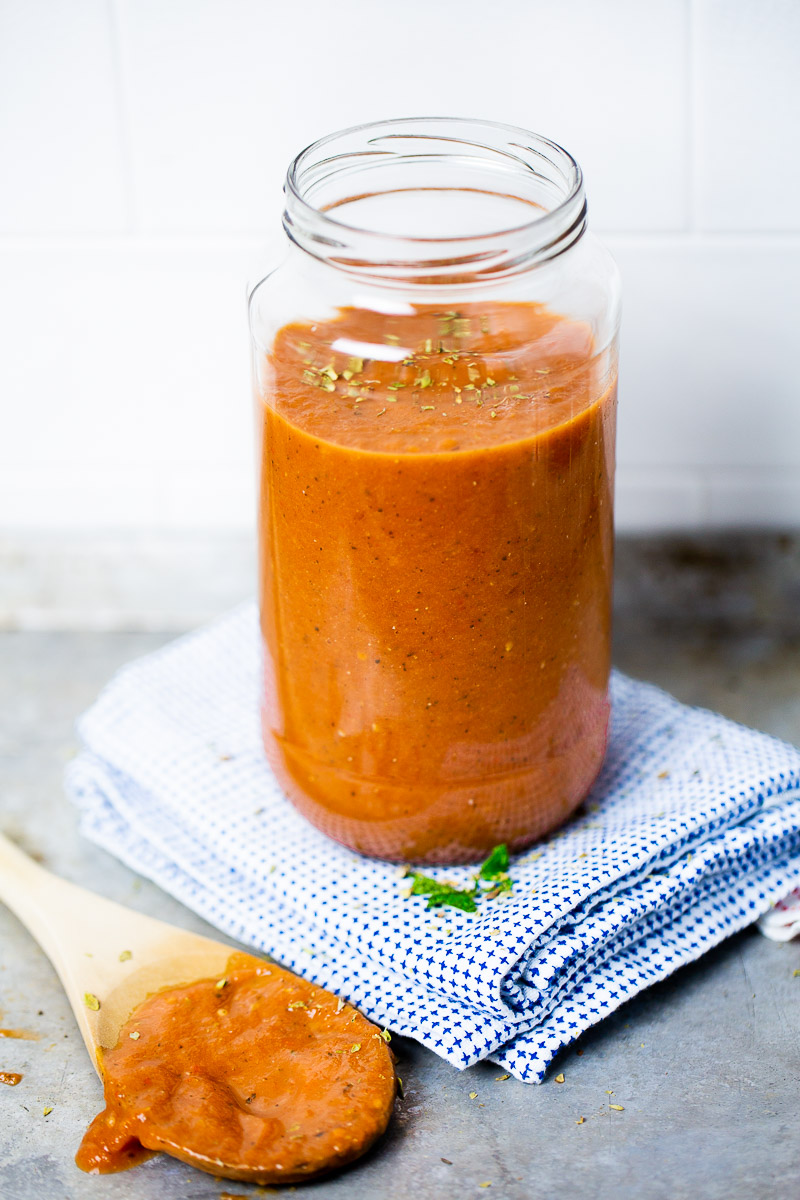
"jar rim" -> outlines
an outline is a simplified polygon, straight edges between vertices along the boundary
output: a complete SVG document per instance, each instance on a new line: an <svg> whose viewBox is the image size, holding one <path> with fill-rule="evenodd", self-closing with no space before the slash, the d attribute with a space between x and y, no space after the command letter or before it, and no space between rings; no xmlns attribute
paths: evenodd
<svg viewBox="0 0 800 1200"><path fill-rule="evenodd" d="M303 149L289 165L284 186L286 201L283 224L289 238L312 256L359 273L408 279L421 269L428 274L478 265L480 276L505 274L556 256L576 242L586 227L586 204L581 167L570 153L553 140L524 128L500 122L460 117L406 117L359 124L324 136ZM428 161L387 145L397 140L407 145L410 139L440 147L428 156L439 164L451 162L489 170L502 167L507 178L555 191L555 203L546 208L525 195L485 191L532 204L537 210L531 218L514 225L462 234L429 237L364 227L340 219L335 206L319 207L308 195L338 175L344 177L368 167ZM336 202L341 205L354 197L346 197Z"/></svg>

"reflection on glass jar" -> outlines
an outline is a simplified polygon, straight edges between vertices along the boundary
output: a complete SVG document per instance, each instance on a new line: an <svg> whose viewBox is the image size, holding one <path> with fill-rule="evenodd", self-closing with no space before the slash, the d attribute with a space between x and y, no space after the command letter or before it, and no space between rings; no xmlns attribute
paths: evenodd
<svg viewBox="0 0 800 1200"><path fill-rule="evenodd" d="M500 841L518 851L564 821L584 799L602 763L607 731L613 538L612 510L619 290L614 262L588 233L581 171L567 153L544 138L510 127L472 121L411 119L366 126L328 137L302 153L289 168L284 223L290 244L284 264L254 287L250 302L258 433L261 617L264 645L263 733L268 759L296 807L325 833L363 853L417 863L480 860Z"/></svg>

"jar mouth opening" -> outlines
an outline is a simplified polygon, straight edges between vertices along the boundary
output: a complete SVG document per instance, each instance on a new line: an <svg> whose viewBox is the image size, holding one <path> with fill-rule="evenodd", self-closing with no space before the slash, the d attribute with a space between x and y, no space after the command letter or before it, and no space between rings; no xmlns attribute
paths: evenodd
<svg viewBox="0 0 800 1200"><path fill-rule="evenodd" d="M467 267L470 262L484 271L508 273L524 260L550 258L575 242L585 228L586 207L581 168L569 153L552 140L513 125L467 118L415 117L361 124L323 137L298 154L286 173L284 227L291 240L315 257L347 269L377 274L382 268L392 275ZM362 218L371 201L373 211Z"/></svg>

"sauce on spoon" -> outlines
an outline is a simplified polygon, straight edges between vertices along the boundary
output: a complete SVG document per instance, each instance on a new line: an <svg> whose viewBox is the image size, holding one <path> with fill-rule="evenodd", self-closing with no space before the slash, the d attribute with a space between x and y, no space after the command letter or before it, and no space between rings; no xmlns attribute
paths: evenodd
<svg viewBox="0 0 800 1200"><path fill-rule="evenodd" d="M330 993L273 964L239 953L232 955L223 977L195 982L156 993L140 1004L121 1030L117 1045L101 1055L106 1107L92 1122L75 1157L79 1167L92 1174L126 1169L159 1150L215 1175L258 1183L297 1182L341 1167L363 1154L385 1130L392 1111L396 1087L393 1059L384 1034L356 1010Z"/></svg>

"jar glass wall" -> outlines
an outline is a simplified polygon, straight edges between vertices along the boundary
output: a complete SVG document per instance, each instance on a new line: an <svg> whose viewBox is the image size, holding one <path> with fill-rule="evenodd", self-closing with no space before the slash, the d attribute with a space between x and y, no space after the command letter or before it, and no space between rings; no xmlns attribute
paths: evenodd
<svg viewBox="0 0 800 1200"><path fill-rule="evenodd" d="M488 122L411 119L360 127L319 141L294 160L286 182L286 261L252 290L250 305L258 438L261 625L264 643L263 732L268 759L291 800L319 829L360 852L417 863L479 860L500 841L517 851L561 823L583 800L602 763L608 723L613 482L619 292L614 263L588 232L581 171L566 152L538 135Z"/></svg>

